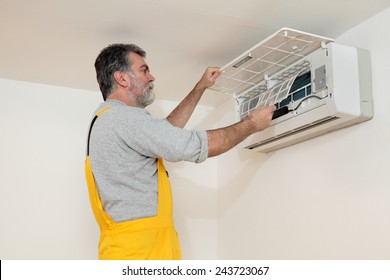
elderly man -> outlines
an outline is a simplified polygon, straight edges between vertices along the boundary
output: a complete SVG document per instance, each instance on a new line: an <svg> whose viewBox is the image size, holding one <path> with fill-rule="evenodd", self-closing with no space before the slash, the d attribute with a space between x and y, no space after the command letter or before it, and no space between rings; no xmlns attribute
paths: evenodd
<svg viewBox="0 0 390 280"><path fill-rule="evenodd" d="M213 84L220 74L220 69L209 66L194 88L174 110L164 119L153 118L144 108L154 101L153 83L154 79L145 60L146 53L136 45L114 44L103 49L97 58L95 64L97 78L104 101L97 109L89 130L86 165L86 174L91 204L96 219L101 231L99 246L99 259L181 259L179 242L172 218L172 206L170 184L162 160L201 162L212 156L216 156L227 151L253 133L260 131L269 126L275 106L269 106L256 109L245 119L228 127L204 131L187 130L183 128L192 114L204 91Z"/></svg>

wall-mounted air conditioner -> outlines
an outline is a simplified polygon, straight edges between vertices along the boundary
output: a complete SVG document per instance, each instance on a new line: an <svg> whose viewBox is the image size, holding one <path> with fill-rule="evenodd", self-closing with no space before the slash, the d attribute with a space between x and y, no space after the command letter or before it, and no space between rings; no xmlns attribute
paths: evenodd
<svg viewBox="0 0 390 280"><path fill-rule="evenodd" d="M245 148L262 152L268 152L300 142L328 132L368 120L373 117L373 109L371 89L370 58L367 51L353 47L336 44L330 39L290 29L284 28L269 37L223 67L221 75L211 89L231 95L235 98L237 119L243 119L256 107L268 104L275 104L277 108L271 126L263 131L255 134L246 139L242 144Z"/></svg>

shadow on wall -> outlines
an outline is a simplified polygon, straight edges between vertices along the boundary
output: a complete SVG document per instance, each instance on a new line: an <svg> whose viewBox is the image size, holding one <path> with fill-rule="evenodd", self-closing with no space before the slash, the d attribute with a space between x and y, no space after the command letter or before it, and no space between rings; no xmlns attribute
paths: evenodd
<svg viewBox="0 0 390 280"><path fill-rule="evenodd" d="M224 198L218 200L219 205L218 210L218 218L224 215L224 214L230 207L233 204L244 194L246 189L251 185L251 182L256 175L258 170L263 166L263 164L271 158L273 154L273 152L267 154L254 152L246 149L237 148L234 152L237 154L238 159L234 160L235 165L231 165L232 170L231 170L230 174L235 174L228 180L226 180L218 185L218 196ZM240 167L237 170L235 167L238 162ZM230 157L234 157L236 155L231 154ZM219 174L219 176L223 177L223 174ZM226 173L226 166L224 170ZM226 174L226 176L232 176L227 174Z"/></svg>

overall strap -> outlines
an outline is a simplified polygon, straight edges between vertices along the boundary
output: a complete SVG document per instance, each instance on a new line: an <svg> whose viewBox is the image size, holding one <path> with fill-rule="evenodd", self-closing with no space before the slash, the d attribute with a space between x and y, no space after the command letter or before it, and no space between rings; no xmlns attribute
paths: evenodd
<svg viewBox="0 0 390 280"><path fill-rule="evenodd" d="M85 174L87 182L89 197L94 216L101 230L105 228L109 225L113 223L112 219L104 212L99 196L96 185L94 176L92 171L89 154L89 149L90 139L92 128L96 120L103 112L107 111L111 107L107 107L97 112L91 123L88 135L87 150L87 154L85 162Z"/></svg>
<svg viewBox="0 0 390 280"><path fill-rule="evenodd" d="M103 108L103 109L98 111L92 121L90 127L88 134L87 147L87 156L89 156L89 148L91 132L94 124L97 119L100 115L112 107L105 107L107 108Z"/></svg>

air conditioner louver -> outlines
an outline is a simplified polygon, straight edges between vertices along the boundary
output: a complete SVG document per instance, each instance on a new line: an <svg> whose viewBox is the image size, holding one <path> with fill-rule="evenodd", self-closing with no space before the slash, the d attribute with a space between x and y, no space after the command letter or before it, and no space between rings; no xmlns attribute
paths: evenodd
<svg viewBox="0 0 390 280"><path fill-rule="evenodd" d="M276 136L263 141L261 141L253 145L246 147L248 149L253 149L258 148L267 144L269 144L290 136L300 133L304 131L312 129L319 126L324 125L324 124L338 119L338 117L327 117L322 119L315 122L298 127L289 131Z"/></svg>

